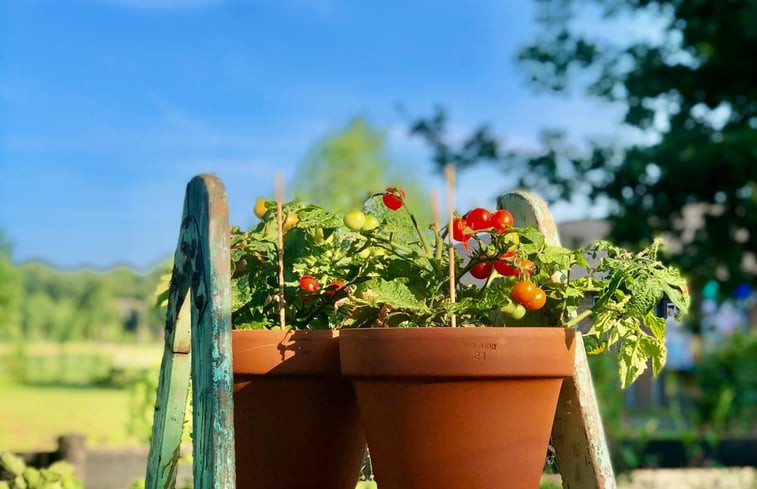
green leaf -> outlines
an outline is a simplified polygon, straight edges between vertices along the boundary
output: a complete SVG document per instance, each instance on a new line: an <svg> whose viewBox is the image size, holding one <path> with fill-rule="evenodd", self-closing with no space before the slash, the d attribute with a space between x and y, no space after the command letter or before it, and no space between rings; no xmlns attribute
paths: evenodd
<svg viewBox="0 0 757 489"><path fill-rule="evenodd" d="M42 476L39 470L31 467L27 467L23 472L23 476L28 485L33 488L38 487L42 482Z"/></svg>
<svg viewBox="0 0 757 489"><path fill-rule="evenodd" d="M658 339L645 335L640 338L640 347L643 351L646 357L651 358L654 376L657 376L662 370L665 364L667 351L663 340Z"/></svg>
<svg viewBox="0 0 757 489"><path fill-rule="evenodd" d="M27 489L28 485L22 475L16 475L13 481L13 485L14 489Z"/></svg>
<svg viewBox="0 0 757 489"><path fill-rule="evenodd" d="M59 461L50 465L47 469L51 472L59 475L64 478L73 477L75 472L74 466L67 462L63 461Z"/></svg>
<svg viewBox="0 0 757 489"><path fill-rule="evenodd" d="M319 206L309 205L302 208L296 211L299 221L296 226L303 229L314 228L322 228L331 229L343 226L342 217L328 211Z"/></svg>
<svg viewBox="0 0 757 489"><path fill-rule="evenodd" d="M664 341L665 335L665 328L666 324L664 318L656 316L653 311L649 311L644 317L643 321L646 327L651 331L655 338L659 339Z"/></svg>
<svg viewBox="0 0 757 489"><path fill-rule="evenodd" d="M409 309L419 311L425 309L425 305L415 297L405 284L398 279L389 282L379 278L368 281L363 283L358 286L357 295L362 299L372 306L377 307L384 304L396 309L401 308Z"/></svg>
<svg viewBox="0 0 757 489"><path fill-rule="evenodd" d="M0 456L0 466L6 471L10 473L15 476L21 475L26 467L26 465L23 460L19 457L11 453L7 452L3 452Z"/></svg>
<svg viewBox="0 0 757 489"><path fill-rule="evenodd" d="M642 317L652 310L662 297L662 284L657 280L642 276L636 279L628 278L627 283L628 289L632 296L625 307L627 315L632 316Z"/></svg>
<svg viewBox="0 0 757 489"><path fill-rule="evenodd" d="M624 389L636 380L647 368L647 357L640 345L638 338L634 336L627 339L622 343L618 358L619 364L618 372L620 377L621 385Z"/></svg>

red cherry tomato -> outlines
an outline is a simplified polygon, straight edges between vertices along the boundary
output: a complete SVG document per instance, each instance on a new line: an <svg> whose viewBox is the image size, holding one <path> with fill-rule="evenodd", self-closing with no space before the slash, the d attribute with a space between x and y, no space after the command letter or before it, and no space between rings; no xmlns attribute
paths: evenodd
<svg viewBox="0 0 757 489"><path fill-rule="evenodd" d="M491 262L485 261L477 264L472 267L469 272L474 277L478 279L484 279L488 278L491 272L492 266Z"/></svg>
<svg viewBox="0 0 757 489"><path fill-rule="evenodd" d="M467 213L465 218L470 228L476 231L488 228L492 226L492 214L487 210L483 208L476 208Z"/></svg>
<svg viewBox="0 0 757 489"><path fill-rule="evenodd" d="M466 233L465 230L469 226L467 222L464 218L458 218L453 221L453 236L454 240L459 241L467 241L473 236L469 233Z"/></svg>
<svg viewBox="0 0 757 489"><path fill-rule="evenodd" d="M402 207L405 197L405 193L402 189L396 188L387 188L385 192L386 192L382 197L383 202L387 208L391 209L396 211Z"/></svg>
<svg viewBox="0 0 757 489"><path fill-rule="evenodd" d="M491 220L491 224L497 231L502 232L506 231L508 228L512 227L514 222L512 214L506 210L497 210L492 216Z"/></svg>
<svg viewBox="0 0 757 489"><path fill-rule="evenodd" d="M317 280L313 277L309 275L305 275L300 278L299 283L300 288L305 292L314 293L318 290L319 286Z"/></svg>
<svg viewBox="0 0 757 489"><path fill-rule="evenodd" d="M517 268L511 265L514 257L515 257L515 251L510 251L498 255L498 260L494 261L494 267L497 272L503 276L517 276L518 272Z"/></svg>
<svg viewBox="0 0 757 489"><path fill-rule="evenodd" d="M324 292L331 297L339 296L339 297L347 295L347 289L345 289L346 283L342 280L334 280L329 283Z"/></svg>

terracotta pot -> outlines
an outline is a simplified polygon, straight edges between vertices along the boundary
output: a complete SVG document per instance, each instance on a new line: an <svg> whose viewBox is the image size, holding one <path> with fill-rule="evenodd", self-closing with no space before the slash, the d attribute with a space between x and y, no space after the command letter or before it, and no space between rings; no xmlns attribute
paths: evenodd
<svg viewBox="0 0 757 489"><path fill-rule="evenodd" d="M341 331L340 352L343 374L353 379L376 478L380 489L440 489L538 488L562 379L573 374L575 333L568 328L524 328L463 328L361 329Z"/></svg>
<svg viewBox="0 0 757 489"><path fill-rule="evenodd" d="M233 330L232 345L234 380L234 420L237 487L255 489L354 489L360 471L365 442L352 385L339 374L338 333L329 331Z"/></svg>

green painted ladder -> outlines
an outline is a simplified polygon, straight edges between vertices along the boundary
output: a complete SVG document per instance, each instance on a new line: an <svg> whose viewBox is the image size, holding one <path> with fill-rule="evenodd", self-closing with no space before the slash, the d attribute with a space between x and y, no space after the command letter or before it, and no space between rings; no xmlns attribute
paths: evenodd
<svg viewBox="0 0 757 489"><path fill-rule="evenodd" d="M226 193L222 182L215 176L203 174L195 177L188 183L170 286L166 324L165 343L155 410L152 439L146 473L146 489L173 489L175 485L179 461L182 430L191 376L193 400L193 463L194 487L198 489L235 489L232 373L229 223ZM575 375L564 382L560 395L552 435L564 489L615 489L615 481L581 336L577 335ZM529 192L514 192L499 197L498 206L511 211L519 225L534 225L544 232L550 244L560 244L556 226L546 205L538 196Z"/></svg>

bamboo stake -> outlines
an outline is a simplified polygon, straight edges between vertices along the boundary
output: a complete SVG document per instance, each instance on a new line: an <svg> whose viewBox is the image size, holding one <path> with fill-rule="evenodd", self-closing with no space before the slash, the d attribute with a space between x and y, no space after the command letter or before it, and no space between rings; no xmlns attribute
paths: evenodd
<svg viewBox="0 0 757 489"><path fill-rule="evenodd" d="M454 304L456 301L455 278L455 257L454 240L453 236L454 232L454 205L455 197L454 193L455 183L455 169L453 165L448 163L445 167L445 175L447 199L448 211L448 224L449 254L449 295L450 303ZM450 324L453 328L457 326L455 314L451 314Z"/></svg>
<svg viewBox="0 0 757 489"><path fill-rule="evenodd" d="M282 203L284 196L284 189L283 176L280 172L276 172L274 179L274 183L277 213L277 248L278 266L279 304L280 327L283 331L285 328L285 304L284 289L285 285L284 280L283 240L283 207Z"/></svg>

